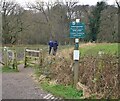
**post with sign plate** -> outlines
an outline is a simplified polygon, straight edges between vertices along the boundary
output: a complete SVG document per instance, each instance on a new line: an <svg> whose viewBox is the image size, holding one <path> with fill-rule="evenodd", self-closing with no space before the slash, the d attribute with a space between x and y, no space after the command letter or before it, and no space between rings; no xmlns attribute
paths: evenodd
<svg viewBox="0 0 120 101"><path fill-rule="evenodd" d="M75 41L75 47L73 55L74 63L74 85L76 88L76 84L78 83L78 78L79 64L79 39L76 38Z"/></svg>
<svg viewBox="0 0 120 101"><path fill-rule="evenodd" d="M79 53L80 55L79 50L79 38L84 38L85 34L84 32L85 28L84 22L83 24L82 22L81 24L80 19L76 19L76 21L71 22L70 25L70 38L75 38L75 46L73 56L74 64L75 62L73 69L74 67L74 86L76 87L77 82L78 84L78 80L79 66L79 56L80 58Z"/></svg>

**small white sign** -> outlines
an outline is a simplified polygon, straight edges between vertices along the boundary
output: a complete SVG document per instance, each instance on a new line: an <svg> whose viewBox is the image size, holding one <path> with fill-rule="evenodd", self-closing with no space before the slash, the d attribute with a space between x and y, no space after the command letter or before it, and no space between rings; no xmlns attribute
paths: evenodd
<svg viewBox="0 0 120 101"><path fill-rule="evenodd" d="M80 19L76 19L76 22L79 23L80 21Z"/></svg>
<svg viewBox="0 0 120 101"><path fill-rule="evenodd" d="M75 43L79 43L79 39L77 37L75 40Z"/></svg>
<svg viewBox="0 0 120 101"><path fill-rule="evenodd" d="M73 56L73 60L79 60L79 50L74 50Z"/></svg>

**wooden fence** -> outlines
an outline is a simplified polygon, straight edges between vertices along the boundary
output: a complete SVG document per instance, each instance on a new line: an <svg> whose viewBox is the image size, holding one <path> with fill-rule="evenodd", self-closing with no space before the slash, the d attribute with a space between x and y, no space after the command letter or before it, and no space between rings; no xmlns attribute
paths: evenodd
<svg viewBox="0 0 120 101"><path fill-rule="evenodd" d="M42 66L43 60L43 56L42 52L43 54L42 49L34 50L26 48L25 47L24 56L24 68L31 64L38 65L38 66ZM6 67L9 67L14 69L18 69L17 66L18 68L17 63L17 54L15 50L11 50L7 48L9 47L4 47L3 50L2 54L3 52L2 56L3 54L2 58L3 57L1 62L0 60L0 63Z"/></svg>
<svg viewBox="0 0 120 101"><path fill-rule="evenodd" d="M28 66L30 64L38 64L40 67L42 64L42 50L38 49L40 50L34 50L25 48L24 57L24 68Z"/></svg>
<svg viewBox="0 0 120 101"><path fill-rule="evenodd" d="M4 47L3 50L2 61L4 62L0 62L4 65L6 66L4 67L8 67L18 70L17 65L17 55L15 50L10 50L6 47Z"/></svg>

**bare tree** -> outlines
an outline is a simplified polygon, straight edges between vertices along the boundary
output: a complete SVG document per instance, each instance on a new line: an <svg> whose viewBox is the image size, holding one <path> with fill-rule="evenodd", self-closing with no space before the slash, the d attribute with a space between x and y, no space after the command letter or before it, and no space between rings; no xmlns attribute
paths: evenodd
<svg viewBox="0 0 120 101"><path fill-rule="evenodd" d="M120 39L120 0L118 3L118 0L115 0L118 7L118 42L120 42L119 37ZM120 77L120 76L119 75L119 77Z"/></svg>
<svg viewBox="0 0 120 101"><path fill-rule="evenodd" d="M0 2L0 33L2 33L2 15L1 12L2 14L2 9L1 0ZM0 34L0 45L2 42L2 34Z"/></svg>
<svg viewBox="0 0 120 101"><path fill-rule="evenodd" d="M37 11L35 12L40 12L44 15L46 22L45 20L45 24L49 25L48 26L49 33L49 37L53 37L52 38L54 37L54 33L52 32L53 26L51 19L52 18L51 15L51 9L54 5L54 3L50 2L39 2L37 1L33 4L29 4L31 3L27 4L27 7L31 9L32 10Z"/></svg>
<svg viewBox="0 0 120 101"><path fill-rule="evenodd" d="M57 2L52 3L54 2L40 2L36 1L34 4L30 4L26 5L28 6L28 8L35 10L37 11L35 12L42 12L46 20L46 24L48 25L49 33L49 37L55 38L56 36L54 31L54 27L56 27L53 23L54 21L52 20L58 20L58 18L56 17L61 16L61 14L60 12L59 15L58 14L57 12L57 15L58 15L58 16L54 15L56 14L56 13L52 13L55 11L53 11L54 9L53 8L57 5L61 5L62 8L64 6L66 9L66 14L63 15L66 16L67 14L68 21L68 25L72 18L72 16L74 12L73 8L77 5L78 2L76 1L77 2L71 1L70 0L65 2L61 2L58 0L57 1ZM61 9L60 6L58 11Z"/></svg>
<svg viewBox="0 0 120 101"><path fill-rule="evenodd" d="M118 7L120 10L120 0L118 3L118 0L115 0Z"/></svg>
<svg viewBox="0 0 120 101"><path fill-rule="evenodd" d="M21 16L24 10L21 6L16 3L12 1L10 1L2 0L2 5L1 3L2 7L2 27L3 39L3 43L8 44L13 44L17 42L17 37L18 33L20 33L23 29L23 23L21 19Z"/></svg>
<svg viewBox="0 0 120 101"><path fill-rule="evenodd" d="M69 0L71 1L67 1L65 5L66 5L67 9L67 14L70 21L71 21L72 18L72 14L73 16L74 19L75 15L73 15L75 13L74 8L77 4L79 2L75 1L77 2L73 1Z"/></svg>

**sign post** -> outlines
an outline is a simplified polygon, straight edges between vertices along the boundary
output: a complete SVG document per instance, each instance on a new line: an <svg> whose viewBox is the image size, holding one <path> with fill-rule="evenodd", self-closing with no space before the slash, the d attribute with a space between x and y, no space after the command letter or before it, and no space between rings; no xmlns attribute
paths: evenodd
<svg viewBox="0 0 120 101"><path fill-rule="evenodd" d="M70 38L75 38L75 46L73 56L74 64L74 68L73 66L74 70L74 86L76 87L77 82L78 84L78 80L79 66L79 56L80 58L79 53L80 55L79 50L79 38L84 38L85 36L85 32L84 34L85 28L84 22L83 24L82 22L81 24L80 19L76 19L76 21L71 22L70 25Z"/></svg>
<svg viewBox="0 0 120 101"><path fill-rule="evenodd" d="M78 83L78 78L79 64L79 39L76 38L75 41L75 47L73 55L74 61L74 85L76 88L76 84Z"/></svg>

